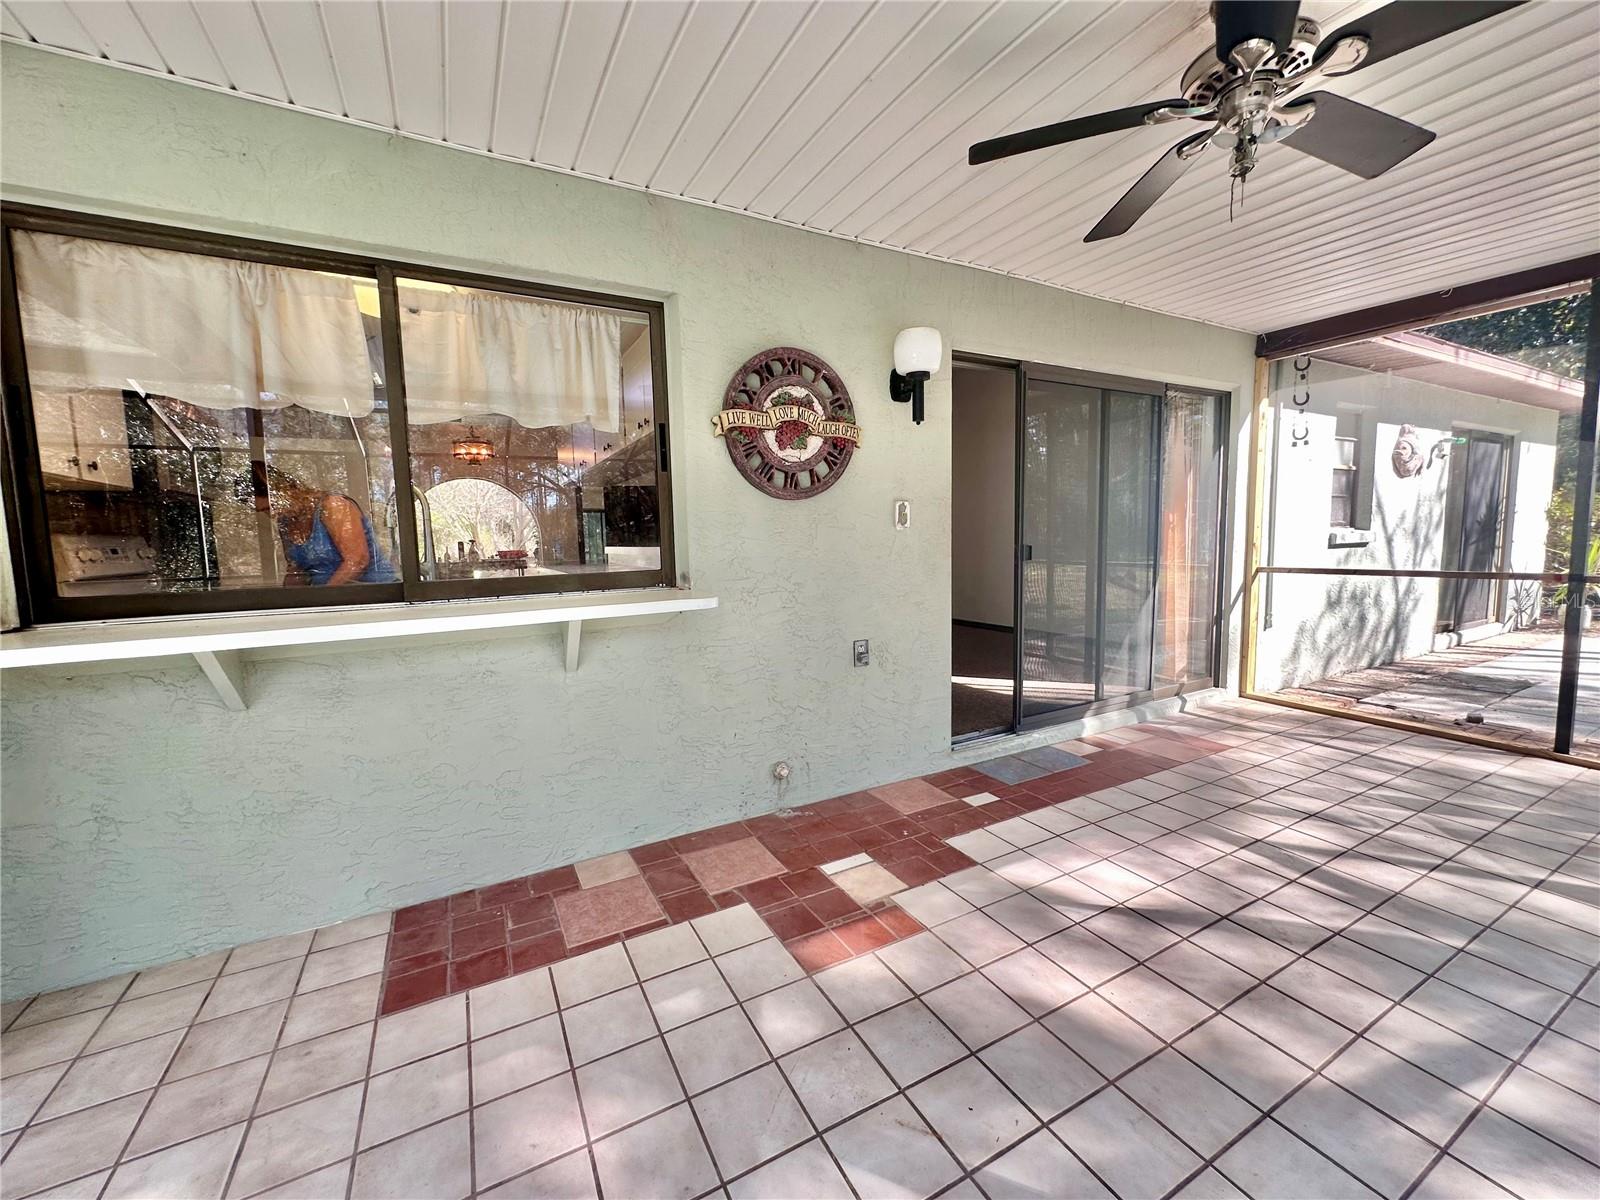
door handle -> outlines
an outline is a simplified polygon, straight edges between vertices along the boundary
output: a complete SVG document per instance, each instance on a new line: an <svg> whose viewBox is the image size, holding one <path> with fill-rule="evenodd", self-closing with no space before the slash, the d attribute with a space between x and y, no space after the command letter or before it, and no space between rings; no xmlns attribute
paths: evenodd
<svg viewBox="0 0 1600 1200"><path fill-rule="evenodd" d="M1022 561L1032 561L1033 557L1033 548L1031 544L1021 544L1021 557Z"/></svg>

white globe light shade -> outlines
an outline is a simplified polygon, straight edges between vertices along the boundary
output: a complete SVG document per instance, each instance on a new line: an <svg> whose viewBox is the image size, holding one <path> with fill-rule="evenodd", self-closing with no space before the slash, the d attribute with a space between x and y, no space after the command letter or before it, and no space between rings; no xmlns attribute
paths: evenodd
<svg viewBox="0 0 1600 1200"><path fill-rule="evenodd" d="M894 340L893 354L895 370L903 376L921 372L931 376L939 370L942 359L942 337L937 329L930 327L912 327L899 332Z"/></svg>

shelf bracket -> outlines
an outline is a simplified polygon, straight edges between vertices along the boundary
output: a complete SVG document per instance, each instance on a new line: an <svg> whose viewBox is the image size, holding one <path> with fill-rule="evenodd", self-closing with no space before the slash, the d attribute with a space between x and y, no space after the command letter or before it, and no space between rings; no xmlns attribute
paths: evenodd
<svg viewBox="0 0 1600 1200"><path fill-rule="evenodd" d="M247 707L244 691L244 664L240 651L195 651L193 657L227 709L234 711L244 711Z"/></svg>
<svg viewBox="0 0 1600 1200"><path fill-rule="evenodd" d="M582 620L571 620L566 623L565 646L565 669L569 674L577 671L579 664L581 640Z"/></svg>

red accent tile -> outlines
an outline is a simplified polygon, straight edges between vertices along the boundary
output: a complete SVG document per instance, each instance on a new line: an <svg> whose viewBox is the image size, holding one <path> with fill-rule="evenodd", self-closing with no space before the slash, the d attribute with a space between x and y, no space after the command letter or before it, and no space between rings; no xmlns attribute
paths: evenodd
<svg viewBox="0 0 1600 1200"><path fill-rule="evenodd" d="M663 911L642 877L634 876L594 887L563 893L554 898L563 935L570 949L652 924L663 917Z"/></svg>
<svg viewBox="0 0 1600 1200"><path fill-rule="evenodd" d="M819 920L826 924L863 912L859 903L841 889L833 887L829 890L806 898L805 904Z"/></svg>
<svg viewBox="0 0 1600 1200"><path fill-rule="evenodd" d="M852 957L850 950L830 931L825 930L786 942L785 946L807 972L815 972Z"/></svg>
<svg viewBox="0 0 1600 1200"><path fill-rule="evenodd" d="M941 806L949 802L953 797L922 779L910 779L870 790L873 797L904 814L915 813L925 809Z"/></svg>
<svg viewBox="0 0 1600 1200"><path fill-rule="evenodd" d="M505 925L505 911L503 907L496 906L461 914L452 918L451 925L453 931L484 924L492 924Z"/></svg>
<svg viewBox="0 0 1600 1200"><path fill-rule="evenodd" d="M505 977L510 971L507 949L503 946L471 957L454 961L449 965L451 993L464 990Z"/></svg>
<svg viewBox="0 0 1600 1200"><path fill-rule="evenodd" d="M480 908L504 905L526 898L529 894L527 879L518 879L489 886L478 890Z"/></svg>
<svg viewBox="0 0 1600 1200"><path fill-rule="evenodd" d="M441 965L449 962L447 949L440 948L423 952L401 959L391 958L387 965L387 972L392 976L399 976L429 967Z"/></svg>
<svg viewBox="0 0 1600 1200"><path fill-rule="evenodd" d="M989 824L1013 816L1021 815L1025 810L1020 800L1016 799L995 800L979 809L985 816ZM1046 803L1054 803L1054 800L1046 800Z"/></svg>
<svg viewBox="0 0 1600 1200"><path fill-rule="evenodd" d="M539 895L560 892L578 887L578 880L575 868L569 865L544 871L528 877L525 881L530 894Z"/></svg>
<svg viewBox="0 0 1600 1200"><path fill-rule="evenodd" d="M503 921L494 923L485 922L454 930L451 935L450 954L452 960L466 959L491 949L504 947L507 941L507 933Z"/></svg>
<svg viewBox="0 0 1600 1200"><path fill-rule="evenodd" d="M704 889L711 895L784 873L784 864L777 859L754 837L747 834L742 838L708 847L684 851L681 857Z"/></svg>
<svg viewBox="0 0 1600 1200"><path fill-rule="evenodd" d="M450 930L448 922L442 920L432 924L412 927L393 934L389 944L388 952L390 960L402 960L428 951L448 949Z"/></svg>
<svg viewBox="0 0 1600 1200"><path fill-rule="evenodd" d="M660 899L661 905L671 922L678 923L716 911L718 907L703 890L697 890L680 893Z"/></svg>
<svg viewBox="0 0 1600 1200"><path fill-rule="evenodd" d="M941 870L946 874L951 874L971 866L976 865L974 860L952 847L947 846L940 850L930 853L926 857L928 862Z"/></svg>
<svg viewBox="0 0 1600 1200"><path fill-rule="evenodd" d="M877 914L877 918L897 939L911 936L924 930L924 926L909 914L896 905L891 904Z"/></svg>
<svg viewBox="0 0 1600 1200"><path fill-rule="evenodd" d="M621 942L623 938L622 934L613 934L568 947L568 955L575 956Z"/></svg>
<svg viewBox="0 0 1600 1200"><path fill-rule="evenodd" d="M774 854L786 869L792 872L816 867L829 860L816 850L814 846L808 844L789 849L774 850Z"/></svg>
<svg viewBox="0 0 1600 1200"><path fill-rule="evenodd" d="M675 856L672 860L657 864L644 868L644 877L651 891L658 897L664 897L686 890L698 888L699 883L691 870L682 860Z"/></svg>
<svg viewBox="0 0 1600 1200"><path fill-rule="evenodd" d="M865 953L896 940L896 936L875 917L870 915L833 927L832 931L853 954Z"/></svg>
<svg viewBox="0 0 1600 1200"><path fill-rule="evenodd" d="M447 919L450 912L450 903L448 898L441 898L399 909L394 915L393 928L395 933L405 932L417 927L429 925Z"/></svg>
<svg viewBox="0 0 1600 1200"><path fill-rule="evenodd" d="M678 854L667 840L632 849L629 852L636 864L642 867L659 862L676 858Z"/></svg>
<svg viewBox="0 0 1600 1200"><path fill-rule="evenodd" d="M519 973L563 959L568 955L566 945L559 929L512 943L509 949L513 973Z"/></svg>
<svg viewBox="0 0 1600 1200"><path fill-rule="evenodd" d="M670 844L681 855L688 851L703 850L712 848L749 837L750 833L741 822L735 822L670 839Z"/></svg>
<svg viewBox="0 0 1600 1200"><path fill-rule="evenodd" d="M737 889L744 899L759 911L790 903L795 899L795 895L783 882L781 877L756 881Z"/></svg>
<svg viewBox="0 0 1600 1200"><path fill-rule="evenodd" d="M814 811L827 816L831 816L852 812L879 802L867 791L860 791L831 798L809 806Z"/></svg>
<svg viewBox="0 0 1600 1200"><path fill-rule="evenodd" d="M441 965L390 978L385 985L380 1011L384 1015L420 1004L441 997L447 993L448 975L446 966Z"/></svg>
<svg viewBox="0 0 1600 1200"><path fill-rule="evenodd" d="M944 790L958 799L963 799L989 791L989 787L982 782L975 781L938 785Z"/></svg>
<svg viewBox="0 0 1600 1200"><path fill-rule="evenodd" d="M815 851L823 856L822 863L832 862L852 857L863 851L853 838L845 835L835 835L820 840L814 843Z"/></svg>
<svg viewBox="0 0 1600 1200"><path fill-rule="evenodd" d="M737 907L746 903L741 895L736 890L729 890L715 895L711 897L718 909L727 909Z"/></svg>
<svg viewBox="0 0 1600 1200"><path fill-rule="evenodd" d="M791 818L787 813L779 812L766 814L743 821L750 833L759 837L785 832L789 829Z"/></svg>
<svg viewBox="0 0 1600 1200"><path fill-rule="evenodd" d="M969 831L967 821L957 814L934 817L925 822L925 826L928 831L941 838L950 838Z"/></svg>
<svg viewBox="0 0 1600 1200"><path fill-rule="evenodd" d="M897 862L885 868L909 887L915 887L942 877L947 873L924 858L914 858Z"/></svg>
<svg viewBox="0 0 1600 1200"><path fill-rule="evenodd" d="M876 848L871 856L881 864L892 868L894 863L923 856L928 852L917 838L911 837Z"/></svg>
<svg viewBox="0 0 1600 1200"><path fill-rule="evenodd" d="M555 908L553 898L549 894L524 898L508 906L506 912L508 925L514 930L523 926L535 925L555 921Z"/></svg>
<svg viewBox="0 0 1600 1200"><path fill-rule="evenodd" d="M479 900L476 891L461 892L448 897L449 911L452 917L477 911L479 905Z"/></svg>
<svg viewBox="0 0 1600 1200"><path fill-rule="evenodd" d="M802 898L822 892L834 886L826 875L816 868L808 868L779 877L779 881L783 883L793 895Z"/></svg>
<svg viewBox="0 0 1600 1200"><path fill-rule="evenodd" d="M824 928L824 922L803 903L798 902L789 906L768 911L762 914L763 919L775 935L783 939L789 939L816 932Z"/></svg>
<svg viewBox="0 0 1600 1200"><path fill-rule="evenodd" d="M888 806L877 802L853 812L838 815L830 818L829 823L836 830L842 833L853 835L862 830L896 819L900 815Z"/></svg>

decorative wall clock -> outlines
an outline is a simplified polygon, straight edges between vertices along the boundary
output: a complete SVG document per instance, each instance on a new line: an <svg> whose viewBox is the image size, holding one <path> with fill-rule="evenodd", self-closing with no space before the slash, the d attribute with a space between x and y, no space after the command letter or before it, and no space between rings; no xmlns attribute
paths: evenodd
<svg viewBox="0 0 1600 1200"><path fill-rule="evenodd" d="M736 371L726 391L723 407L713 420L715 434L723 438L735 467L756 488L777 499L804 499L829 489L843 475L861 438L847 389L833 368L816 355L793 347L778 347L755 354Z"/></svg>

